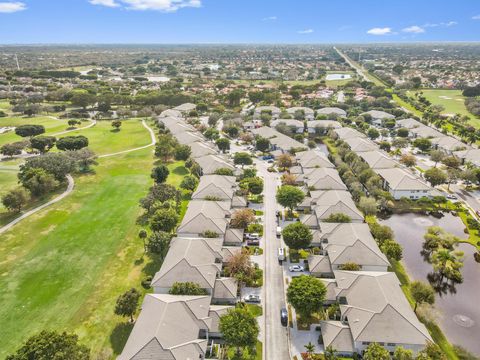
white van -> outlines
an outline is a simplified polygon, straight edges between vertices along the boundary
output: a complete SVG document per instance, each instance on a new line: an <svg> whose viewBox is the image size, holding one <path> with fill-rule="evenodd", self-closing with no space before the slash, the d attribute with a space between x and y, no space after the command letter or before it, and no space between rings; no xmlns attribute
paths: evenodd
<svg viewBox="0 0 480 360"><path fill-rule="evenodd" d="M285 252L284 248L278 248L278 260L281 262L285 260Z"/></svg>
<svg viewBox="0 0 480 360"><path fill-rule="evenodd" d="M282 232L282 228L279 226L277 226L276 231L276 236L279 237L280 237Z"/></svg>

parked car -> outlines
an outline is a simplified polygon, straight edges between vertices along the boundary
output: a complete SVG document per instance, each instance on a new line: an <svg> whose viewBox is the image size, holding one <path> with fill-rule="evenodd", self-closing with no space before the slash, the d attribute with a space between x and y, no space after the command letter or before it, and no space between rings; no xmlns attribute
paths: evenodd
<svg viewBox="0 0 480 360"><path fill-rule="evenodd" d="M477 210L476 213L477 216L480 217L480 210Z"/></svg>
<svg viewBox="0 0 480 360"><path fill-rule="evenodd" d="M246 233L245 236L246 239L249 240L258 240L260 239L260 235L257 233Z"/></svg>
<svg viewBox="0 0 480 360"><path fill-rule="evenodd" d="M270 164L274 163L274 160L273 159L270 159L266 162Z"/></svg>
<svg viewBox="0 0 480 360"><path fill-rule="evenodd" d="M255 240L247 240L246 243L248 246L258 246L260 245L260 241L257 239Z"/></svg>
<svg viewBox="0 0 480 360"><path fill-rule="evenodd" d="M281 322L282 326L288 326L288 312L286 308L281 308L280 314Z"/></svg>
<svg viewBox="0 0 480 360"><path fill-rule="evenodd" d="M456 196L452 194L448 194L446 197L447 199L452 200L457 200L457 197Z"/></svg>
<svg viewBox="0 0 480 360"><path fill-rule="evenodd" d="M261 158L264 160L269 160L274 159L274 156L272 155L266 155Z"/></svg>
<svg viewBox="0 0 480 360"><path fill-rule="evenodd" d="M245 296L243 300L246 302L255 303L260 303L261 301L261 297L258 295L252 294L248 294L250 295Z"/></svg>
<svg viewBox="0 0 480 360"><path fill-rule="evenodd" d="M302 272L304 271L304 267L299 265L293 265L289 267L289 271L294 272Z"/></svg>
<svg viewBox="0 0 480 360"><path fill-rule="evenodd" d="M279 226L277 226L276 231L276 235L277 237L281 237L282 232L282 228Z"/></svg>

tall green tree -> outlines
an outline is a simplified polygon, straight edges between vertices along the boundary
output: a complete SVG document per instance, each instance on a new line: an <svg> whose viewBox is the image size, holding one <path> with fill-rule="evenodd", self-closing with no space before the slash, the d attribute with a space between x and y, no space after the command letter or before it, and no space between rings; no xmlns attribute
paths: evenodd
<svg viewBox="0 0 480 360"><path fill-rule="evenodd" d="M116 305L114 311L115 314L122 316L126 316L130 317L130 321L132 322L134 321L133 316L136 311L140 297L140 293L134 288L133 288L121 295L117 298Z"/></svg>
<svg viewBox="0 0 480 360"><path fill-rule="evenodd" d="M227 313L220 318L219 328L223 336L225 343L229 346L235 347L237 354L241 354L241 348L247 347L248 348L252 348L256 345L259 329L257 322L253 315L245 308L239 308L229 309Z"/></svg>
<svg viewBox="0 0 480 360"><path fill-rule="evenodd" d="M322 281L310 276L302 275L292 279L287 290L287 300L304 319L308 318L312 313L321 311L326 294L326 288Z"/></svg>
<svg viewBox="0 0 480 360"><path fill-rule="evenodd" d="M31 337L13 354L6 357L6 360L80 360L90 360L90 352L88 348L78 343L78 336L74 334L62 333L58 333L54 331L47 331L45 330Z"/></svg>
<svg viewBox="0 0 480 360"><path fill-rule="evenodd" d="M159 184L164 183L167 179L169 175L169 171L168 167L162 164L153 168L151 174L151 178L154 179L155 183Z"/></svg>
<svg viewBox="0 0 480 360"><path fill-rule="evenodd" d="M285 207L289 208L290 212L293 213L294 208L304 200L305 196L303 191L297 187L289 185L283 185L277 190L276 199L279 204Z"/></svg>
<svg viewBox="0 0 480 360"><path fill-rule="evenodd" d="M414 312L416 312L418 304L426 303L432 305L434 304L435 300L435 292L431 285L420 281L413 281L410 285L410 292L415 302Z"/></svg>
<svg viewBox="0 0 480 360"><path fill-rule="evenodd" d="M303 249L309 247L313 238L312 232L310 230L307 225L300 222L295 222L288 225L282 230L282 235L286 245L293 249Z"/></svg>

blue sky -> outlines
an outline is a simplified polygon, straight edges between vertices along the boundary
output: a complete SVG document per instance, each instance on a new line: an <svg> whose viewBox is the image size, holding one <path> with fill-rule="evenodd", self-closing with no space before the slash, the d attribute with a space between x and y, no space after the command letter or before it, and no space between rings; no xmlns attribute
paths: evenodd
<svg viewBox="0 0 480 360"><path fill-rule="evenodd" d="M20 0L0 0L0 44L15 43L324 43L442 41L480 41L480 2L476 0L284 0Z"/></svg>

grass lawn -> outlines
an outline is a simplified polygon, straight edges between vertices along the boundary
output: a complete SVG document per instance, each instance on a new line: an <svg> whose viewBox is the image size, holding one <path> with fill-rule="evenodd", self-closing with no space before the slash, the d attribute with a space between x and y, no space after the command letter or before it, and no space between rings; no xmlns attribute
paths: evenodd
<svg viewBox="0 0 480 360"><path fill-rule="evenodd" d="M0 110L5 112L8 113L10 111L11 107L9 101L5 100L0 100Z"/></svg>
<svg viewBox="0 0 480 360"><path fill-rule="evenodd" d="M466 109L464 102L465 98L462 94L462 90L453 90L431 89L422 89L421 91L426 98L433 104L437 105L441 105L446 109L442 112L445 114L457 114L466 115L470 117L470 124L475 127L480 128L480 119L477 118ZM410 91L409 95L413 96L414 92Z"/></svg>
<svg viewBox="0 0 480 360"><path fill-rule="evenodd" d="M113 314L114 303L118 295L132 287L140 288L143 268L147 266L142 260L143 247L137 236L139 228L134 222L140 211L138 200L145 195L152 182L149 175L153 160L150 148L110 158L100 159L95 174L77 177L75 190L70 196L58 203L34 215L0 236L0 301L2 305L0 309L0 359L15 350L26 338L43 329L52 329L74 331L79 334L82 343L91 348L94 354L102 353L108 357L121 351L131 328L125 320Z"/></svg>
<svg viewBox="0 0 480 360"><path fill-rule="evenodd" d="M100 121L94 126L87 129L74 131L64 135L60 135L59 138L66 136L72 136L81 135L86 136L89 140L89 148L95 152L98 155L113 153L146 145L151 142L148 131L144 128L140 120L136 119L132 119L122 121L121 131L114 131L110 121Z"/></svg>
<svg viewBox="0 0 480 360"><path fill-rule="evenodd" d="M42 125L44 126L46 131L44 135L48 135L66 130L68 127L67 120L58 120L43 116L39 116L37 117L10 117L0 118L0 127L15 127L21 125L31 124ZM0 134L0 146L7 143L15 142L24 140L25 139L17 135L16 135L14 131L11 131L6 133Z"/></svg>
<svg viewBox="0 0 480 360"><path fill-rule="evenodd" d="M17 172L19 172L15 169L7 168L2 168L0 164L0 198L9 191L18 186L17 183L18 179L17 178ZM5 211L6 211L1 203L0 204L0 214Z"/></svg>

